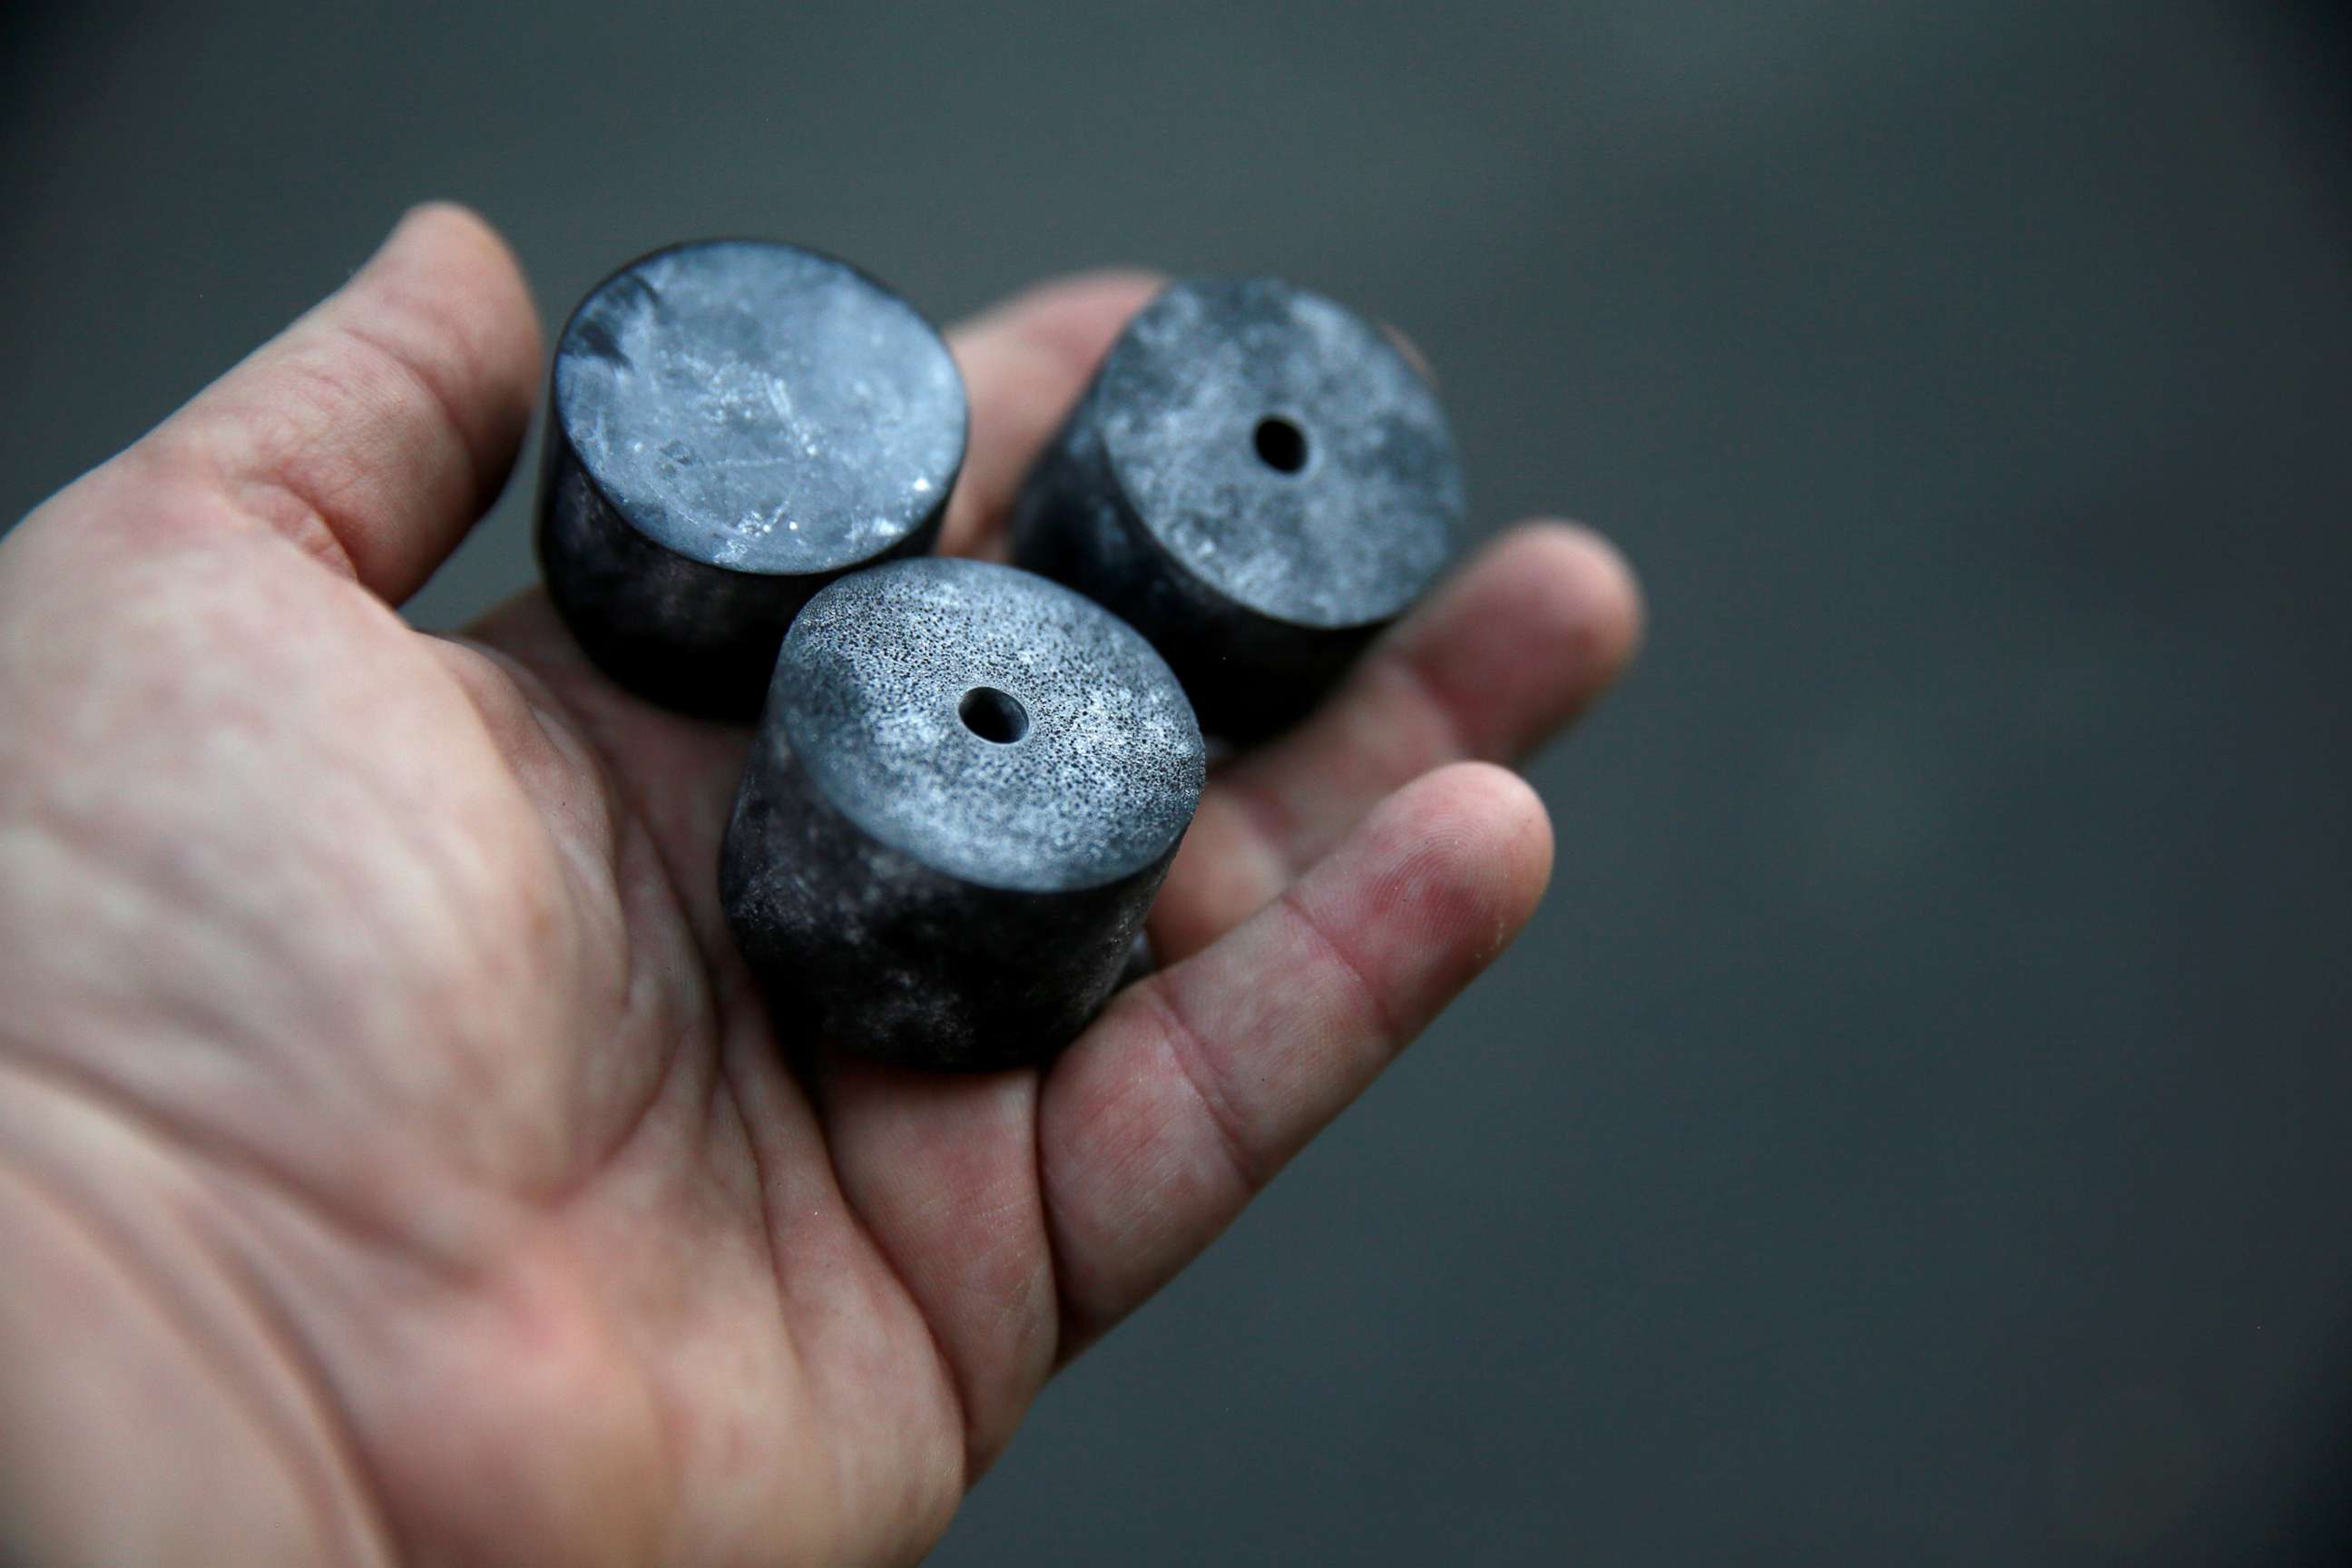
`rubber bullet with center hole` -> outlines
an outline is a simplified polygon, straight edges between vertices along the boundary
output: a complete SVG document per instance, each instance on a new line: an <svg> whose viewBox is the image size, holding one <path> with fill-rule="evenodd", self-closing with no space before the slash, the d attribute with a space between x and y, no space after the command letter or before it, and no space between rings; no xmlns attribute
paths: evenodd
<svg viewBox="0 0 2352 1568"><path fill-rule="evenodd" d="M1441 574L1465 508L1456 449L1434 391L1381 329L1326 299L1273 279L1210 279L1171 284L1145 307L1116 342L1070 418L1025 480L1013 516L1013 560L1094 597L1141 630L1180 675L1208 731L1237 742L1258 739L1297 720L1329 689L1374 636L1412 605Z"/></svg>
<svg viewBox="0 0 2352 1568"><path fill-rule="evenodd" d="M929 549L964 455L968 415L962 382L940 334L905 301L846 263L786 244L728 239L674 247L632 263L596 286L571 317L555 351L538 540L550 596L581 644L604 672L643 695L684 711L748 719L755 713L791 618L813 595L846 572Z"/></svg>
<svg viewBox="0 0 2352 1568"><path fill-rule="evenodd" d="M1084 1029L1127 970L1151 900L1191 820L1203 782L1204 746L1189 702L1167 664L1130 628L1083 596L1021 570L968 560L929 557L858 573L827 587L806 605L785 639L721 853L722 902L740 950L768 993L778 1028L896 1062L936 1068L1004 1068L1045 1059Z"/></svg>

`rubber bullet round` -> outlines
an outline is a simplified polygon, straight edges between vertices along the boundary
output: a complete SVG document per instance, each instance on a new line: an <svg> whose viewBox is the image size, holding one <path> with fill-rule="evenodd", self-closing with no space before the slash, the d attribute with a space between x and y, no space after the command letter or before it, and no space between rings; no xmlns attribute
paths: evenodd
<svg viewBox="0 0 2352 1568"><path fill-rule="evenodd" d="M1080 1033L1123 976L1152 899L1192 818L1204 778L1204 742L1182 689L1164 662L1135 631L1079 595L1011 566L927 557L845 577L809 601L786 637L721 851L723 907L740 950L770 996L779 1028L897 1062L935 1068L1002 1068L1042 1060Z"/></svg>
<svg viewBox="0 0 2352 1568"><path fill-rule="evenodd" d="M1258 739L1300 718L1331 688L1370 639L1414 602L1442 572L1465 507L1456 449L1435 393L1381 330L1328 300L1273 279L1207 279L1174 283L1143 309L1117 341L1066 424L1025 480L1013 516L1013 560L1098 600L1143 632L1179 674L1209 732L1238 742Z"/></svg>
<svg viewBox="0 0 2352 1568"><path fill-rule="evenodd" d="M641 694L683 711L749 719L756 713L785 629L808 598L846 572L929 550L964 454L968 418L961 379L939 332L901 299L844 261L781 243L724 240L677 246L633 262L595 287L570 318L555 350L538 536L542 569L553 603L585 650L606 673Z"/></svg>

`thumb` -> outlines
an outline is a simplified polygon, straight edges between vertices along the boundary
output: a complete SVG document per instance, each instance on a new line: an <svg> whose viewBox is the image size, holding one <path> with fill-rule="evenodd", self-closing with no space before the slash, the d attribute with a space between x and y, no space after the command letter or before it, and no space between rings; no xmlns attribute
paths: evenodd
<svg viewBox="0 0 2352 1568"><path fill-rule="evenodd" d="M275 529L324 562L394 604L415 590L461 539L503 485L526 427L540 373L540 331L529 289L511 253L485 221L463 207L437 203L413 210L347 284L221 378L117 460L133 467L153 462L216 493L232 513Z"/></svg>

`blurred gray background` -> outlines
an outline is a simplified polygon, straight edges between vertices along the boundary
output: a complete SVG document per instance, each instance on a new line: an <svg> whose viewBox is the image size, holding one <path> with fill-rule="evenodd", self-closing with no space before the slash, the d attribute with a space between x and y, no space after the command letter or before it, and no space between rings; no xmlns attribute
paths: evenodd
<svg viewBox="0 0 2352 1568"><path fill-rule="evenodd" d="M1556 890L1524 942L1193 1271L1058 1384L939 1552L941 1563L1950 1562L2065 1563L2339 1561L2352 1546L2352 763L2345 687L2352 668L2352 54L2333 8L2048 0L1682 4L694 6L46 6L0 10L1 515L12 516L137 433L356 266L405 204L440 194L477 204L520 249L551 325L610 266L664 240L728 231L795 237L861 260L945 320L1048 271L1106 262L1286 273L1403 324L1444 374L1486 531L1530 510L1574 513L1611 531L1645 574L1654 628L1643 664L1602 712L1534 768L1562 836ZM446 626L527 581L529 473L413 611Z"/></svg>

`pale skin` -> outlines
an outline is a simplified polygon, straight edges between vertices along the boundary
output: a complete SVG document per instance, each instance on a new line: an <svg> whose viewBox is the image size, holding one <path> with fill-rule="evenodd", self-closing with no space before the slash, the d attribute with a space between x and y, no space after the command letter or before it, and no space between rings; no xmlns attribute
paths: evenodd
<svg viewBox="0 0 2352 1568"><path fill-rule="evenodd" d="M1523 524L1475 553L1304 728L1217 770L1151 920L1162 963L1046 1069L945 1078L877 1068L834 1048L786 1051L725 935L713 868L747 733L663 714L589 669L536 594L454 639L413 631L395 614L505 482L543 373L535 310L513 258L478 217L440 205L413 213L352 281L143 439L38 508L0 548L0 1559L32 1563L888 1563L920 1556L1054 1373L1170 1279L1519 931L1549 879L1553 843L1542 805L1506 767L1592 702L1631 655L1640 606L1620 558L1581 529ZM971 452L943 548L994 552L1013 487L1151 279L1104 273L1045 285L952 334L973 405Z"/></svg>

